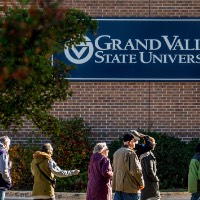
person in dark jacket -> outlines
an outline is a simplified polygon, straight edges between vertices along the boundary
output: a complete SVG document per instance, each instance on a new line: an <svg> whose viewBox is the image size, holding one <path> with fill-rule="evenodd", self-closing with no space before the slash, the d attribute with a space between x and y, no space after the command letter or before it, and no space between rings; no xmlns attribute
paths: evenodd
<svg viewBox="0 0 200 200"><path fill-rule="evenodd" d="M159 182L159 179L157 175L156 159L152 151L148 151L140 156L141 163L145 186L143 190L141 192L141 200L160 200ZM155 140L155 139L151 137L149 137L149 139L151 142L153 146L153 150L152 148L153 151L156 145Z"/></svg>
<svg viewBox="0 0 200 200"><path fill-rule="evenodd" d="M149 151L152 150L153 146L148 135L144 135L144 134L137 132L139 131L133 130L128 131L131 133L138 139L135 145L134 151L135 150L138 157L140 157L140 155ZM144 141L144 143L143 144L139 144L138 142L140 139L141 137Z"/></svg>
<svg viewBox="0 0 200 200"><path fill-rule="evenodd" d="M192 159L191 159L189 167L188 182L188 192L191 193L191 200L200 200L200 144L199 142L195 149L196 151L196 152Z"/></svg>
<svg viewBox="0 0 200 200"><path fill-rule="evenodd" d="M112 191L111 182L113 174L112 169L109 158L108 157L108 148L106 144L107 143L97 143L94 148L93 155L91 156L88 168L88 182L86 196L86 200L112 200Z"/></svg>

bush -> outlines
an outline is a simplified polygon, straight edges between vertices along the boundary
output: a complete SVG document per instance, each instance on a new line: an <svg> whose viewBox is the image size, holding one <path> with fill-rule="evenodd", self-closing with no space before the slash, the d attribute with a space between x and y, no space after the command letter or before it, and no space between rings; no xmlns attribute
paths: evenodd
<svg viewBox="0 0 200 200"><path fill-rule="evenodd" d="M71 177L58 179L56 189L58 191L75 191L80 192L86 190L87 184L87 170L90 157L92 153L93 144L88 138L91 132L90 127L85 124L82 118L73 118L69 120L60 120L62 132L60 135L56 135L52 136L51 140L54 147L54 159L62 169L66 169L70 170L75 169L80 169L80 172L78 176L73 176Z"/></svg>
<svg viewBox="0 0 200 200"><path fill-rule="evenodd" d="M51 141L54 148L54 152L53 157L58 164L61 169L71 170L74 169L80 169L81 172L76 176L73 176L65 178L57 178L56 191L68 191L81 192L86 190L88 178L87 175L87 169L90 157L92 153L93 143L87 138L90 134L90 128L84 122L82 118L74 118L69 120L60 120L60 124L62 128L62 134L52 136ZM11 171L13 186L12 190L32 190L33 184L33 178L32 174L30 170L30 165L33 158L33 153L39 149L37 142L30 139L30 142L26 145L15 145L9 150L10 158L13 164Z"/></svg>
<svg viewBox="0 0 200 200"><path fill-rule="evenodd" d="M145 134L153 137L156 141L157 145L154 151L157 161L157 173L160 180L160 188L162 189L175 188L183 188L183 180L186 173L187 175L190 160L195 152L195 147L197 144L199 140L195 139L188 143L186 143L182 141L178 138L173 137L166 134L159 133L155 132L142 132ZM122 145L122 140L120 137L119 140L113 142L109 145L111 162L112 160L112 156L115 151Z"/></svg>
<svg viewBox="0 0 200 200"><path fill-rule="evenodd" d="M23 145L18 145L20 144L15 145L9 149L10 160L12 161L12 166L11 170L12 182L13 186L12 189L15 190L32 190L33 182L33 178L32 174L30 170L30 166L33 156L32 156L35 151L36 151L37 147L34 143L30 142L29 143L27 146Z"/></svg>

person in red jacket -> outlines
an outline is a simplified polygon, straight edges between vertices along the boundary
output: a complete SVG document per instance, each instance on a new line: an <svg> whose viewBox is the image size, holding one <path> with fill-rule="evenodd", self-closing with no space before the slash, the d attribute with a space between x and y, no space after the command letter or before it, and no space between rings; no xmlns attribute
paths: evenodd
<svg viewBox="0 0 200 200"><path fill-rule="evenodd" d="M112 200L112 191L111 182L113 174L112 169L110 162L110 160L108 157L108 148L106 144L107 143L97 143L94 148L93 155L91 156L88 168L88 182L86 196L86 200Z"/></svg>

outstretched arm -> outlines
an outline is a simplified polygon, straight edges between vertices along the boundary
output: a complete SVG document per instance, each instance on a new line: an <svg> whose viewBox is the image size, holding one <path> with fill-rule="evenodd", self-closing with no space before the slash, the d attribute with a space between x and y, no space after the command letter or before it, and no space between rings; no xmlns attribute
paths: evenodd
<svg viewBox="0 0 200 200"><path fill-rule="evenodd" d="M49 167L51 171L55 176L60 177L66 177L74 175L76 175L81 171L76 169L74 170L63 170L59 167L55 161L51 159L50 161L49 159Z"/></svg>

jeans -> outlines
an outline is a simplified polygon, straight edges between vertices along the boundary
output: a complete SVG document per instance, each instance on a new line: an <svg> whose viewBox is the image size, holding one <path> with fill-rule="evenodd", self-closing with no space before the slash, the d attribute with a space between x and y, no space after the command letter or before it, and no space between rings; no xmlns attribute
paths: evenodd
<svg viewBox="0 0 200 200"><path fill-rule="evenodd" d="M5 198L5 190L4 189L0 189L0 200L4 200Z"/></svg>
<svg viewBox="0 0 200 200"><path fill-rule="evenodd" d="M200 193L192 193L191 200L200 200Z"/></svg>
<svg viewBox="0 0 200 200"><path fill-rule="evenodd" d="M52 198L44 199L34 199L37 200L55 200L55 198L53 196Z"/></svg>
<svg viewBox="0 0 200 200"><path fill-rule="evenodd" d="M115 192L114 196L114 200L139 200L140 199L138 194L134 194L121 192Z"/></svg>

